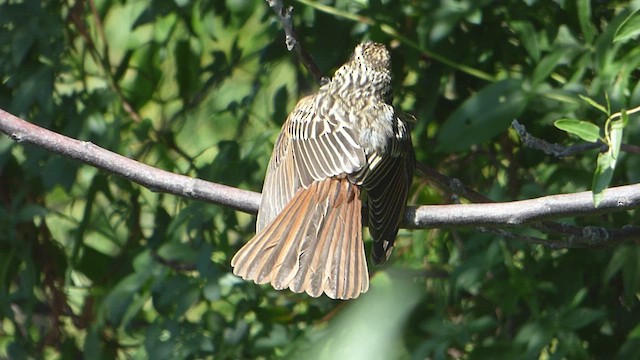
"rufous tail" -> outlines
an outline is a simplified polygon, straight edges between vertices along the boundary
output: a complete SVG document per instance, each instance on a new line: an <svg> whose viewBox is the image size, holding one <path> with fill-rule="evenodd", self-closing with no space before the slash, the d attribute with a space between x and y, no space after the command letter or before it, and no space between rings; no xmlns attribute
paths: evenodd
<svg viewBox="0 0 640 360"><path fill-rule="evenodd" d="M307 188L298 191L276 218L238 251L231 261L234 274L258 284L270 283L277 290L288 288L297 293L305 292L311 296L317 297L324 293L330 298L347 300L358 297L362 293L368 290L369 279L362 236L360 189L346 179L331 178L313 183Z"/></svg>

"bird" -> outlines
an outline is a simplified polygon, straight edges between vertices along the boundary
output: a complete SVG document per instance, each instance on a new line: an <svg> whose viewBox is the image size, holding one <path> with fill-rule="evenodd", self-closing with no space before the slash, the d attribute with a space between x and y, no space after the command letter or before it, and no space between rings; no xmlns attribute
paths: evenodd
<svg viewBox="0 0 640 360"><path fill-rule="evenodd" d="M267 169L256 224L256 235L240 248L231 261L234 275L259 284L269 283L277 290L287 289L317 297L323 294L333 299L347 300L356 298L369 289L369 277L362 232L363 212L373 241L371 259L374 264L383 264L389 257L402 219L415 166L414 154L410 134L410 127L413 117L395 109L392 104L391 54L384 44L366 41L357 45L349 59L313 94L302 98L287 117L277 138Z"/></svg>

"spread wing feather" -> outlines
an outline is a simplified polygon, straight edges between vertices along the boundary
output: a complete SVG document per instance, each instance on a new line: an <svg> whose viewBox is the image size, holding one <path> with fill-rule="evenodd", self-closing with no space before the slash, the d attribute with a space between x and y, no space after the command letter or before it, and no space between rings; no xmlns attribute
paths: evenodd
<svg viewBox="0 0 640 360"><path fill-rule="evenodd" d="M257 224L257 233L265 228L278 214L301 188L308 188L312 182L356 172L367 164L365 153L356 140L359 135L346 119L348 115L346 107L339 99L320 93L301 99L284 123L281 134L276 141L275 148L269 163L262 192L263 196L259 210Z"/></svg>
<svg viewBox="0 0 640 360"><path fill-rule="evenodd" d="M391 147L388 156L381 156L377 154L370 155L368 159L369 164L363 185L367 192L368 225L371 236L374 241L372 252L372 259L375 264L382 264L389 256L399 228L407 199L415 165L415 159L409 134L409 126L403 114L399 114L394 127L394 131L397 141L391 142Z"/></svg>

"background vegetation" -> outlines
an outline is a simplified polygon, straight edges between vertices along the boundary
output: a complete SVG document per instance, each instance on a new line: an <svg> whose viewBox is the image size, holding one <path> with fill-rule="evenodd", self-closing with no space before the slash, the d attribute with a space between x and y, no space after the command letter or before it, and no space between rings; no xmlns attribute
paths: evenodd
<svg viewBox="0 0 640 360"><path fill-rule="evenodd" d="M372 268L372 289L356 301L340 302L261 287L231 276L229 261L236 250L254 234L254 217L216 206L154 192L95 169L0 136L0 358L271 358L275 357L401 359L539 359L640 358L640 247L628 244L602 250L556 250L470 229L401 231L390 264ZM46 128L87 141L163 169L247 189L259 190L276 133L297 99L316 88L313 79L285 48L282 27L264 0L129 0L47 1L0 1L0 107ZM598 150L560 159L523 147L509 124L516 117L532 135L570 146L582 141L552 126L558 118L580 118L602 127L607 116L578 97L583 94L616 111L640 106L640 49L633 34L613 42L619 27L640 5L638 1L555 0L325 1L292 0L299 39L327 76L347 58L355 45L366 38L389 44L394 62L396 105L419 118L413 133L417 159L499 201L589 190ZM617 227L640 223L637 211L562 220L569 224ZM611 184L640 183L640 155L622 152ZM452 195L417 177L411 199L412 204L450 203ZM632 115L623 135L623 143L640 144L640 120ZM531 229L515 229L519 235L548 236Z"/></svg>

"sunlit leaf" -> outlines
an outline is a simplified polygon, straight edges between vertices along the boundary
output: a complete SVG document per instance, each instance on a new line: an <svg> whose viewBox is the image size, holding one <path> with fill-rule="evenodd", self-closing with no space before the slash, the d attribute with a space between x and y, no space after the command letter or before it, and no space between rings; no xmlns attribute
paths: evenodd
<svg viewBox="0 0 640 360"><path fill-rule="evenodd" d="M599 127L594 124L588 122L575 119L559 119L554 122L554 126L571 134L573 134L588 142L597 142L600 136L600 131Z"/></svg>
<svg viewBox="0 0 640 360"><path fill-rule="evenodd" d="M577 2L578 18L580 23L581 29L587 43L591 43L592 40L595 34L595 30L594 26L591 21L592 21L591 0L579 0Z"/></svg>
<svg viewBox="0 0 640 360"><path fill-rule="evenodd" d="M582 100L586 102L593 107L607 115L609 113L606 107L598 103L594 100L588 97L583 95L579 95L579 96Z"/></svg>
<svg viewBox="0 0 640 360"><path fill-rule="evenodd" d="M617 160L622 142L623 131L624 127L624 120L620 119L619 120L615 120L611 122L609 134L610 138L610 149L611 155L614 160Z"/></svg>
<svg viewBox="0 0 640 360"><path fill-rule="evenodd" d="M608 186L612 178L616 160L612 156L611 151L598 154L596 169L593 177L592 188L594 202L594 206L598 207L604 196L604 191Z"/></svg>
<svg viewBox="0 0 640 360"><path fill-rule="evenodd" d="M628 16L617 29L614 38L614 42L625 41L637 37L640 33L640 8Z"/></svg>
<svg viewBox="0 0 640 360"><path fill-rule="evenodd" d="M611 180L617 162L623 135L624 121L623 119L611 121L607 142L609 145L609 150L605 153L600 153L598 157L596 171L594 175L592 187L594 196L594 203L597 208L603 197L604 191L608 186Z"/></svg>

